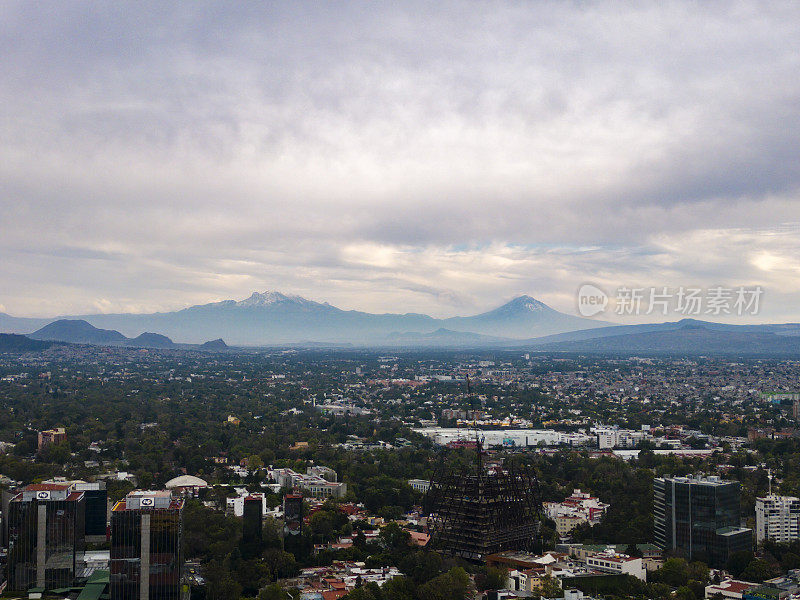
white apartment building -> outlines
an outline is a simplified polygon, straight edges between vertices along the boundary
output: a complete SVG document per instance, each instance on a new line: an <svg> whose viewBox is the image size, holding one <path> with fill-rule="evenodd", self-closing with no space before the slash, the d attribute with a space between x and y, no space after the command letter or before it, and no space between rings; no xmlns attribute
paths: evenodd
<svg viewBox="0 0 800 600"><path fill-rule="evenodd" d="M766 540L782 543L786 543L800 539L800 499L792 496L784 496L770 495L762 498L757 498L755 506L756 520L756 536L758 544Z"/></svg>
<svg viewBox="0 0 800 600"><path fill-rule="evenodd" d="M270 478L282 487L288 487L299 488L314 497L325 498L329 497L338 498L344 497L347 491L346 483L335 481L336 475L334 471L325 467L313 467L308 469L306 474L298 473L288 468L270 469L269 474ZM334 478L334 482L322 477L318 473Z"/></svg>
<svg viewBox="0 0 800 600"><path fill-rule="evenodd" d="M499 429L495 430L483 429L479 433L484 447L521 447L558 446L562 445L575 446L587 445L594 442L596 436L578 432L572 433L546 429ZM414 429L413 430L433 440L436 445L443 445L460 440L474 440L474 431L467 428L450 428L431 427Z"/></svg>
<svg viewBox="0 0 800 600"><path fill-rule="evenodd" d="M572 495L561 502L544 502L543 507L546 515L555 522L560 536L566 536L574 527L583 522L588 522L591 526L600 522L609 505L579 489L574 489Z"/></svg>
<svg viewBox="0 0 800 600"><path fill-rule="evenodd" d="M589 568L604 572L619 574L625 574L633 576L643 581L646 581L646 570L641 558L608 552L591 554L586 558L586 564Z"/></svg>
<svg viewBox="0 0 800 600"><path fill-rule="evenodd" d="M648 429L636 430L621 429L616 426L607 427L605 426L594 426L590 430L596 437L597 444L599 449L628 448L633 448L642 441L652 439Z"/></svg>

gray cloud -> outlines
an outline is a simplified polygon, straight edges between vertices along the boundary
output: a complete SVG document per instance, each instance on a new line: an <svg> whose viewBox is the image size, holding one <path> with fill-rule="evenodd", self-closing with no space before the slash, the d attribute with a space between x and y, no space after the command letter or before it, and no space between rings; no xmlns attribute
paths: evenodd
<svg viewBox="0 0 800 600"><path fill-rule="evenodd" d="M286 4L174 3L5 3L0 25L0 187L1 303L12 314L48 314L105 310L157 310L231 297L272 286L361 310L419 310L439 314L485 308L526 291L569 311L579 283L667 285L732 283L769 284L782 291L766 316L791 319L800 289L797 230L780 225L800 221L798 143L800 128L800 18L793 3L642 3L628 7L607 3L388 3Z"/></svg>

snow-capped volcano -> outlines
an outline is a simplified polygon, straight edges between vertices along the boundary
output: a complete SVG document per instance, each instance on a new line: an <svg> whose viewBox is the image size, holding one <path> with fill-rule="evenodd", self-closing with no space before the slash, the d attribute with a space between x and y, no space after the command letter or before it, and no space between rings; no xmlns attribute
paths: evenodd
<svg viewBox="0 0 800 600"><path fill-rule="evenodd" d="M296 295L287 295L277 291L266 291L263 293L255 292L247 298L241 301L236 302L235 305L241 307L263 307L281 304L318 304Z"/></svg>

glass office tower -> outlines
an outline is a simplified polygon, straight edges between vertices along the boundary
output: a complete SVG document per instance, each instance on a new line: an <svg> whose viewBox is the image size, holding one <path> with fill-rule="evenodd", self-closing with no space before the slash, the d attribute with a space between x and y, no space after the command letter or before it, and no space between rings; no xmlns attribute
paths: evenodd
<svg viewBox="0 0 800 600"><path fill-rule="evenodd" d="M724 567L731 553L741 550L749 550L752 546L752 530L740 527L740 486L738 482L724 481L717 477L701 478L666 477L654 479L654 530L656 545L665 550L670 550L691 560L701 560L713 566Z"/></svg>
<svg viewBox="0 0 800 600"><path fill-rule="evenodd" d="M106 483L102 481L93 483L77 482L72 484L72 490L84 492L85 499L85 534L89 541L99 542L105 540L107 535L108 507L108 499L106 487Z"/></svg>
<svg viewBox="0 0 800 600"><path fill-rule="evenodd" d="M114 506L111 517L110 589L112 600L179 600L181 593L181 580L183 564L182 547L182 514L184 503L183 499L174 499L169 492L135 491Z"/></svg>
<svg viewBox="0 0 800 600"><path fill-rule="evenodd" d="M85 502L83 493L69 490L69 486L46 484L28 486L9 502L8 524L9 546L7 566L8 589L15 591L25 591L31 588L57 589L71 586L78 568L83 560Z"/></svg>

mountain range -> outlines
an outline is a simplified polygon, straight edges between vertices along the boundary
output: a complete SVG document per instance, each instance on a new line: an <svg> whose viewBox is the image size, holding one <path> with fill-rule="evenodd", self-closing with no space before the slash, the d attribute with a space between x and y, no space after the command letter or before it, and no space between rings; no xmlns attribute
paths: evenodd
<svg viewBox="0 0 800 600"><path fill-rule="evenodd" d="M53 320L16 318L0 313L0 331L29 334L26 339L90 344L154 348L175 348L188 343L201 350L226 350L228 342L239 346L292 345L308 346L343 345L414 347L515 348L547 352L632 354L727 354L800 355L800 324L733 325L689 319L671 322L630 325L617 325L561 313L530 296L521 296L493 310L472 316L440 319L417 313L391 313L377 314L340 309L331 305L277 292L254 293L242 301L228 300L195 306L172 312L145 314L110 314L88 315ZM12 343L24 347L16 338Z"/></svg>
<svg viewBox="0 0 800 600"><path fill-rule="evenodd" d="M256 345L307 342L346 342L360 344L381 344L391 342L391 336L413 332L424 335L440 329L495 338L524 339L582 329L602 327L608 323L561 313L530 296L521 296L491 311L472 316L441 319L418 313L394 313L376 314L352 310L343 310L331 305L277 292L254 293L242 301L228 300L195 306L172 312L144 314L100 314L63 317L59 320L81 320L97 328L113 331L119 336L135 337L143 331L153 331L183 343L200 343L206 340L220 338L237 345ZM12 333L29 333L50 324L53 320L18 318L0 314L0 330Z"/></svg>
<svg viewBox="0 0 800 600"><path fill-rule="evenodd" d="M100 329L81 319L59 319L26 336L32 340L53 341L81 344L112 346L122 346L146 348L172 348L177 347L170 338L157 333L145 332L134 338L129 338L115 330Z"/></svg>
<svg viewBox="0 0 800 600"><path fill-rule="evenodd" d="M790 333L776 333L769 324L760 330L753 326L735 326L719 327L720 324L686 319L676 323L665 323L654 329L625 332L616 327L616 335L599 335L594 337L550 342L538 340L533 345L537 350L552 352L652 355L656 354L681 355L719 355L800 356L800 327L796 326Z"/></svg>

